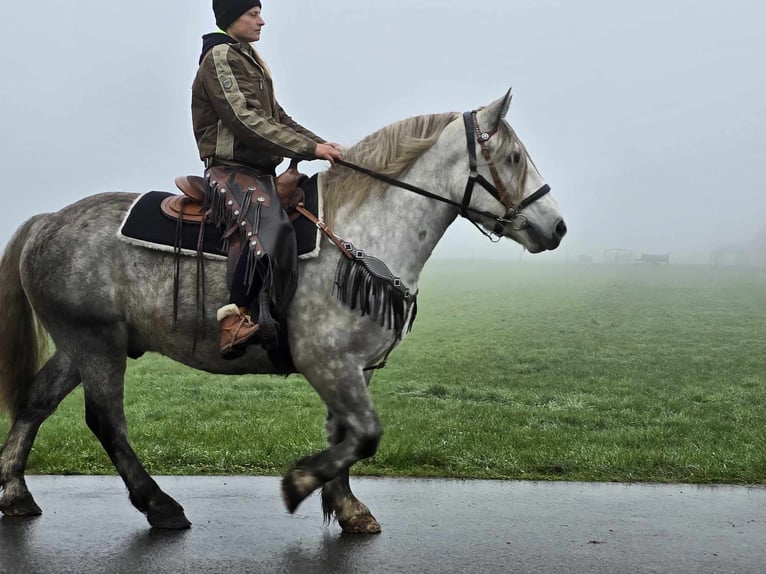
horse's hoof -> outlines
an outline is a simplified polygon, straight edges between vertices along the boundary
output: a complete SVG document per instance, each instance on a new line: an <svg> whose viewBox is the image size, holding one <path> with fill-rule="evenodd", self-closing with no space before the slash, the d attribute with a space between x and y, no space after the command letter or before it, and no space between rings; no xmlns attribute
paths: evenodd
<svg viewBox="0 0 766 574"><path fill-rule="evenodd" d="M306 499L309 495L321 485L319 481L310 473L304 469L296 468L286 474L282 481L282 494L284 503L287 509L290 513L294 513L302 501Z"/></svg>
<svg viewBox="0 0 766 574"><path fill-rule="evenodd" d="M149 515L147 517L149 524L154 528L176 530L187 529L191 527L191 522L188 520L183 512L162 512Z"/></svg>
<svg viewBox="0 0 766 574"><path fill-rule="evenodd" d="M344 521L339 521L339 525L341 526L343 533L352 534L377 534L381 533L381 526L372 515L360 515Z"/></svg>
<svg viewBox="0 0 766 574"><path fill-rule="evenodd" d="M25 496L11 501L0 500L0 511L4 515L10 517L25 517L38 516L42 514L42 510L40 508L35 502L31 494L27 493Z"/></svg>

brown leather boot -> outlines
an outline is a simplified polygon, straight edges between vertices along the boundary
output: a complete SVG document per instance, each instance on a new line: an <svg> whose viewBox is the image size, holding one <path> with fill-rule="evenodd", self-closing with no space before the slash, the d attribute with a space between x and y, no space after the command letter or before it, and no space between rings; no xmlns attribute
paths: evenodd
<svg viewBox="0 0 766 574"><path fill-rule="evenodd" d="M227 359L232 359L240 357L245 354L245 344L252 341L257 335L259 331L259 325L253 321L246 309L240 308L233 304L231 304L218 309L217 316L221 328L220 343L220 353L222 358Z"/></svg>

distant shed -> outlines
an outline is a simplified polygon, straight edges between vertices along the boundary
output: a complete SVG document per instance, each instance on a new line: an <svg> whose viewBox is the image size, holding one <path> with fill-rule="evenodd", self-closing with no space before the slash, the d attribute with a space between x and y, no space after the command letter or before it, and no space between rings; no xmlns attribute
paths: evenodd
<svg viewBox="0 0 766 574"><path fill-rule="evenodd" d="M657 265L662 264L669 264L670 257L668 253L662 254L656 254L642 253L640 257L636 260L639 262Z"/></svg>

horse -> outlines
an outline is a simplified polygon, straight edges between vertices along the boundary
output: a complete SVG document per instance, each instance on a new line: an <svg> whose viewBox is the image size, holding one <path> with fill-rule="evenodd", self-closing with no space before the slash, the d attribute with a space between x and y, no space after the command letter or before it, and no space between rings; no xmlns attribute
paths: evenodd
<svg viewBox="0 0 766 574"><path fill-rule="evenodd" d="M25 483L24 470L39 427L73 389L83 385L87 425L99 440L126 485L131 503L146 517L151 528L182 529L191 526L181 505L158 487L135 454L128 437L123 402L127 357L136 358L147 352L160 353L193 368L217 374L272 374L276 369L263 349L253 346L241 358L222 360L215 340L193 344L199 305L195 304L196 260L130 244L118 238L116 231L138 194L113 192L89 196L54 213L35 215L19 228L5 249L0 268L0 403L12 422L0 454L0 511L8 517L31 516L42 514ZM447 113L416 116L384 127L345 151L345 160L367 166L378 179L336 164L318 174L325 221L341 237L385 262L412 294L417 292L420 274L441 237L460 214L466 217L487 236L511 238L533 254L557 248L567 230L557 203L522 143L505 118L511 103L511 93L469 114ZM288 340L295 371L302 374L326 404L328 448L297 461L281 479L282 496L289 512L320 487L325 521L336 520L344 532L377 533L382 528L367 506L355 497L349 485L349 467L376 453L383 431L368 390L374 371L406 334L337 300L337 270L342 252L326 237L317 257L301 262L297 292L286 313ZM208 260L203 279L211 322L215 322L215 309L227 303L226 263ZM173 306L175 264L180 266L180 300ZM407 304L405 323L413 320L414 305ZM50 338L56 347L43 365ZM421 196L396 188L421 190Z"/></svg>

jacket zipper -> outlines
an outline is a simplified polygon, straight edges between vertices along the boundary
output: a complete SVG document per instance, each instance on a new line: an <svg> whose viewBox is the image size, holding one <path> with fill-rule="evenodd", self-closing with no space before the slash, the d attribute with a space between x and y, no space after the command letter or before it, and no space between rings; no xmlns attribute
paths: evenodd
<svg viewBox="0 0 766 574"><path fill-rule="evenodd" d="M260 72L262 77L258 79L259 84L259 88L262 92L264 88L263 76L265 76L265 72L263 68L259 65L255 59L254 59L248 54L242 53Z"/></svg>

